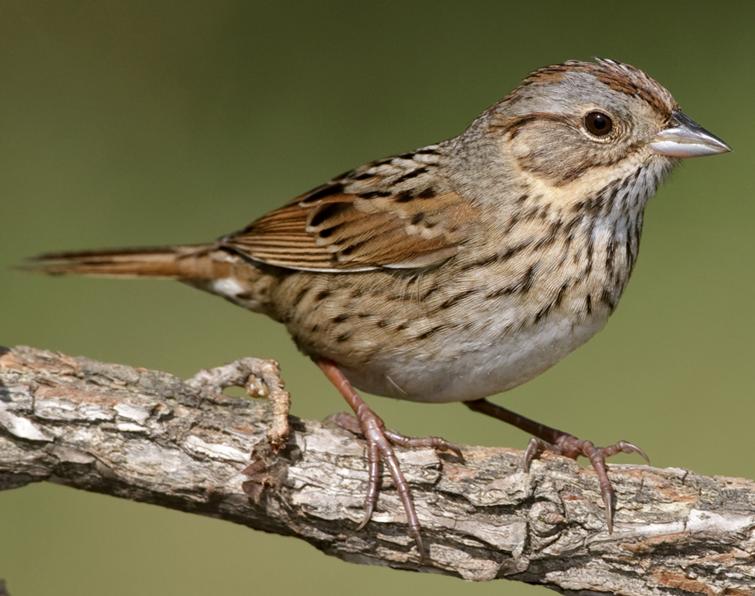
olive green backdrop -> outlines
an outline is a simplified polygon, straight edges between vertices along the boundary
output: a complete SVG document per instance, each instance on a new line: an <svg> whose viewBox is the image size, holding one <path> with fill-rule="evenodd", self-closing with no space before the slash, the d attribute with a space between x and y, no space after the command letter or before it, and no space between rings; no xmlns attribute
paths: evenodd
<svg viewBox="0 0 755 596"><path fill-rule="evenodd" d="M535 67L571 58L612 57L640 66L667 85L690 115L734 146L733 154L685 162L649 206L640 261L622 304L605 331L553 370L498 400L530 416L604 443L624 437L644 446L658 466L684 466L703 473L753 477L753 331L755 238L753 78L755 4L745 3L409 2L10 2L0 1L0 344L26 344L185 374L245 355L271 356L281 361L297 415L321 418L343 407L339 398L275 323L173 282L45 278L9 270L25 256L48 250L201 241L229 232L330 176L366 161L454 135ZM277 593L399 595L430 589L433 594L545 594L545 589L509 583L469 584L451 578L351 565L326 557L304 543L213 520L50 485L38 485L0 494L0 571L13 595L173 595ZM393 427L410 434L439 434L458 442L525 447L526 435L455 405L415 405L374 398L370 401Z"/></svg>

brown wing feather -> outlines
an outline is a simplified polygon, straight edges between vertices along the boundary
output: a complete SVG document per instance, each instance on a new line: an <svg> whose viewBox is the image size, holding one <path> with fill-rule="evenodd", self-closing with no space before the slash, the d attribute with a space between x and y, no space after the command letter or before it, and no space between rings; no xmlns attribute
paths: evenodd
<svg viewBox="0 0 755 596"><path fill-rule="evenodd" d="M319 188L289 204L267 214L240 232L222 240L222 244L249 258L266 264L298 270L319 271L362 271L383 268L420 268L438 264L456 253L464 237L464 230L476 220L476 209L453 192L435 195L425 192L414 196L406 192L391 196L387 192L354 194L345 193L340 185L333 185L331 195L326 188Z"/></svg>

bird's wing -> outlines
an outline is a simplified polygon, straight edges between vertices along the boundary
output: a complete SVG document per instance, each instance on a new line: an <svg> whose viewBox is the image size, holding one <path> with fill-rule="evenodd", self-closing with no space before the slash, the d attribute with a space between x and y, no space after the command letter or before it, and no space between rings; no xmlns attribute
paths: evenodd
<svg viewBox="0 0 755 596"><path fill-rule="evenodd" d="M361 170L349 173L299 197L294 201L263 216L241 231L220 240L222 246L260 263L296 270L324 272L354 272L385 268L398 269L415 269L436 265L456 254L468 228L477 218L476 208L452 191L435 191L428 176L399 174L389 177L369 176L369 165ZM411 179L419 181L409 188L405 183Z"/></svg>

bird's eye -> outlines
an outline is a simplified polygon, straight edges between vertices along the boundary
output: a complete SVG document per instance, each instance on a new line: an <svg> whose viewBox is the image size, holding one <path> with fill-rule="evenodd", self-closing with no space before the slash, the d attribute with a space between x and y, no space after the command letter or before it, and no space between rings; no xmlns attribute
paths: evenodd
<svg viewBox="0 0 755 596"><path fill-rule="evenodd" d="M610 117L602 112L596 111L592 111L584 116L584 125L588 132L594 136L601 137L608 135L613 130L613 123Z"/></svg>

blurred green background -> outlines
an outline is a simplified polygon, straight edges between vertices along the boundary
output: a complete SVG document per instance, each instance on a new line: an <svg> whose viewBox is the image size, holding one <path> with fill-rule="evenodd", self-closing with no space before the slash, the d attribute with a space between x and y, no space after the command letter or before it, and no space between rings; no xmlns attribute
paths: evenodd
<svg viewBox="0 0 755 596"><path fill-rule="evenodd" d="M170 282L43 278L9 270L26 256L49 250L203 241L233 230L293 196L354 165L454 135L534 68L570 58L612 57L638 65L669 87L690 115L734 146L734 154L684 163L648 207L641 259L621 306L606 330L556 368L498 400L525 414L603 443L626 437L645 447L658 466L683 466L704 473L755 477L753 458L753 307L755 303L753 167L755 120L752 115L755 4L530 2L371 2L9 2L0 0L0 343L30 345L185 374L249 354L279 359L299 416L321 418L343 407L340 399L276 324L214 298ZM47 484L0 493L0 571L13 595L234 594L276 592L391 594L545 594L545 589L509 583L466 584L457 579L350 565L325 556L303 543L212 520ZM373 398L372 403L391 426L410 434L439 434L457 442L525 447L526 435L455 405L427 406Z"/></svg>

